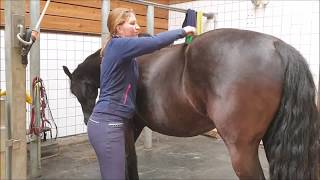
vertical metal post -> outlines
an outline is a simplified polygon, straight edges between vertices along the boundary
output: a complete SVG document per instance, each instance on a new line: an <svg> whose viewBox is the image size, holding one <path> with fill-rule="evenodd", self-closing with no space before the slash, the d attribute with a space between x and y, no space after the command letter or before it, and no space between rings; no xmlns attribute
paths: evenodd
<svg viewBox="0 0 320 180"><path fill-rule="evenodd" d="M26 108L25 104L26 96L26 67L21 62L21 57L20 55L21 47L16 37L19 32L18 25L23 25L25 28L25 0L14 1L10 0L5 0L5 58L6 80L6 90L7 92L5 105L6 113L6 121L8 129L8 141L5 143L8 148L8 179L27 179L27 159L26 136Z"/></svg>
<svg viewBox="0 0 320 180"><path fill-rule="evenodd" d="M33 135L31 139L30 148L30 175L32 178L40 176L41 162L41 140L40 136L37 136ZM39 77L40 75L40 39L36 40L38 41L35 41L30 51L30 76L29 74L30 80L30 90L32 93L32 82L33 78L37 76ZM30 20L31 24L30 27L35 27L37 23L40 16L40 0L31 0L30 3ZM40 125L40 111L35 110L35 114L36 126L39 127ZM40 32L40 28L38 27L37 31Z"/></svg>
<svg viewBox="0 0 320 180"><path fill-rule="evenodd" d="M106 37L108 36L109 32L107 25L108 17L110 9L110 0L102 0L101 17L101 46L103 47L105 45L106 41Z"/></svg>
<svg viewBox="0 0 320 180"><path fill-rule="evenodd" d="M319 113L320 111L320 59L319 61L319 67L318 82L318 91L317 96L318 94L317 103Z"/></svg>
<svg viewBox="0 0 320 180"><path fill-rule="evenodd" d="M152 35L154 35L154 6L148 5L147 8L147 32Z"/></svg>
<svg viewBox="0 0 320 180"><path fill-rule="evenodd" d="M5 101L1 96L0 98L0 139L1 137L0 146L0 179L8 179L6 172L7 167L6 154L7 150L6 152L7 133L7 127L5 121Z"/></svg>
<svg viewBox="0 0 320 180"><path fill-rule="evenodd" d="M217 27L217 22L218 24L217 19L217 13L212 13L212 18L208 19L210 18L207 18L207 21L212 20L213 20L213 26L214 26L212 30L216 29Z"/></svg>
<svg viewBox="0 0 320 180"><path fill-rule="evenodd" d="M152 35L154 34L154 6L148 5L147 10L147 32ZM147 150L151 150L152 146L152 130L147 127L145 127L144 130L144 149Z"/></svg>

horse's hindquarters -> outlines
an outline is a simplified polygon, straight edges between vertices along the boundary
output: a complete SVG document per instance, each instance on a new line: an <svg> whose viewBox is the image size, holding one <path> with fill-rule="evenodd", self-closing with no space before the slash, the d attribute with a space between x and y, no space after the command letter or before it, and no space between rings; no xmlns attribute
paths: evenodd
<svg viewBox="0 0 320 180"><path fill-rule="evenodd" d="M186 71L187 83L186 90L196 104L206 104L206 112L213 121L217 129L227 146L230 154L233 167L239 178L250 179L264 179L264 177L257 153L257 149L261 140L278 111L282 93L282 87L284 75L284 70L283 63L278 53L275 52L274 43L275 39L269 36L254 32L249 31L229 30L218 30L206 34L194 40L187 54L187 62Z"/></svg>

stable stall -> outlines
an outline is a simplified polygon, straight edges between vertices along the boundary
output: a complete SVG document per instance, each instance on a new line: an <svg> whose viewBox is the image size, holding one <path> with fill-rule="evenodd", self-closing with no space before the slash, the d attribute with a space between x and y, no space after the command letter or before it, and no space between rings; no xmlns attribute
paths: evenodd
<svg viewBox="0 0 320 180"><path fill-rule="evenodd" d="M133 9L137 14L138 22L144 32L154 34L164 31L181 27L188 8L204 12L204 31L223 28L233 28L251 30L269 34L284 40L300 51L307 60L317 87L319 86L319 1L270 1L266 0L252 1L200 1L178 0L162 0L149 2L138 0L92 0L88 1L68 0L51 0L47 10L38 29L41 33L39 38L33 45L28 62L22 62L20 54L21 46L16 35L26 28L36 27L40 14L48 1L44 0L30 0L22 1L0 0L0 14L1 65L0 88L1 92L6 89L6 96L1 96L0 112L1 122L0 126L1 134L1 172L0 179L22 179L40 177L47 177L43 172L50 174L50 161L58 161L54 158L63 159L64 152L60 154L59 147L63 142L71 141L69 151L80 146L86 141L86 127L83 122L83 114L79 103L69 89L69 80L63 72L62 65L67 65L72 71L88 56L100 48L103 43L103 37L109 32L106 28L106 18L109 11L117 7L125 7ZM153 164L155 168L149 167L148 163L163 161L151 152L142 152L142 149L150 150L152 146L152 139L157 141L156 152L169 161L174 158L176 164L198 164L207 160L209 156L222 155L207 164L216 162L222 159L226 162L227 154L225 149L220 151L221 145L203 147L209 149L218 147L219 151L212 154L201 148L201 144L208 145L210 140L204 140L198 137L188 140L188 144L196 143L197 148L190 155L186 152L179 154L174 147L179 147L183 151L193 146L179 146L178 142L183 142L182 139L172 139L157 134L153 137L150 129L145 129L144 139L139 141L138 155L142 160L142 177L147 178L156 176L162 178L176 178L177 172L186 174L184 178L223 178L226 174L213 177L217 171L213 169L204 168L201 173L197 172L195 177L187 173L196 172L197 166L182 166L163 163ZM49 120L54 120L58 128L51 128L50 132L57 136L57 140L46 148L57 149L57 156L45 157L41 151L46 151L42 144L44 136L25 136L30 130L30 123L32 123L32 106L25 105L26 97L26 91L33 96L32 90L34 89L33 78L40 76L46 89L51 116ZM95 162L90 171L96 173L97 164L90 150L89 156L86 162ZM40 119L39 112L35 112L35 119ZM262 170L268 171L266 163ZM168 168L166 174L162 169ZM46 138L53 140L55 136ZM161 149L167 149L160 154ZM82 178L90 178L85 176L78 176ZM78 168L80 173L84 169ZM171 145L166 145L166 140ZM44 160L45 166L41 165ZM30 154L28 159L28 149ZM79 138L83 140L74 140Z"/></svg>

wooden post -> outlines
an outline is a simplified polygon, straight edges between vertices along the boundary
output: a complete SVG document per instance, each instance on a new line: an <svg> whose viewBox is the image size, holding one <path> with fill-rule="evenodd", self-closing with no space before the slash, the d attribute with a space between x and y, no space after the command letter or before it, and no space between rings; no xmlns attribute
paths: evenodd
<svg viewBox="0 0 320 180"><path fill-rule="evenodd" d="M25 0L5 0L5 58L6 80L6 99L5 103L7 127L8 127L8 141L5 143L8 148L8 172L8 179L27 179L27 159L26 136L26 107L25 103L26 99L26 67L21 62L21 55L20 57L21 46L16 36L19 32L18 25L25 27Z"/></svg>

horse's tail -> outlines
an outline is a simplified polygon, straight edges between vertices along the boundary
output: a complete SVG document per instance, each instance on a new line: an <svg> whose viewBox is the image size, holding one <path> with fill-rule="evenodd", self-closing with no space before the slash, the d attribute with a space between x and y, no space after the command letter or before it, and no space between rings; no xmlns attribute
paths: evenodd
<svg viewBox="0 0 320 180"><path fill-rule="evenodd" d="M318 179L319 175L319 159L320 154L319 147L319 139L320 123L317 109L315 101L316 95L316 89L314 84L312 75L305 60L299 52L289 45L281 41L277 41L274 43L276 51L280 56L285 67L282 97L278 112L273 121L268 129L266 134L263 139L266 153L270 168L270 180L287 180Z"/></svg>

